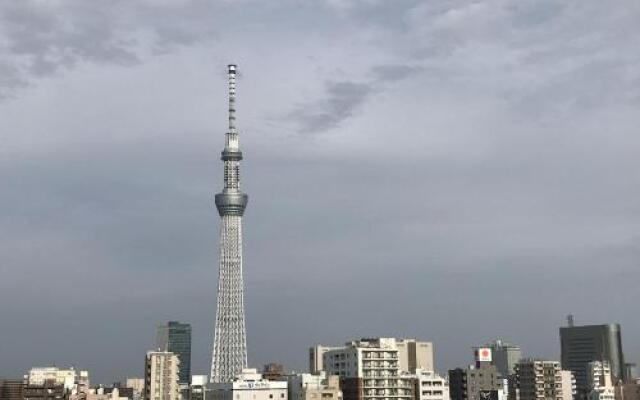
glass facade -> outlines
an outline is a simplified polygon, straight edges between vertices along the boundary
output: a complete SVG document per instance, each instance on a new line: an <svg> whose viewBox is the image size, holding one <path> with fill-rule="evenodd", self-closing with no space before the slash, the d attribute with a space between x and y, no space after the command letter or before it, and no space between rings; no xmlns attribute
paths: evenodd
<svg viewBox="0 0 640 400"><path fill-rule="evenodd" d="M190 324L186 324L175 321L170 321L165 324L158 326L157 339L157 347L162 351L167 351L172 352L177 355L180 362L179 367L179 384L189 384L191 373L191 328Z"/></svg>

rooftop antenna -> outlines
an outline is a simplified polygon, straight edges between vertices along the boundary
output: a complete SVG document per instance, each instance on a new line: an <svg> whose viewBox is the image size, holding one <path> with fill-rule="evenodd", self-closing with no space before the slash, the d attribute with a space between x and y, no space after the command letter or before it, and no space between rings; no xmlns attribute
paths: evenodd
<svg viewBox="0 0 640 400"><path fill-rule="evenodd" d="M567 317L568 328L569 327L574 327L574 316L571 314L570 313Z"/></svg>

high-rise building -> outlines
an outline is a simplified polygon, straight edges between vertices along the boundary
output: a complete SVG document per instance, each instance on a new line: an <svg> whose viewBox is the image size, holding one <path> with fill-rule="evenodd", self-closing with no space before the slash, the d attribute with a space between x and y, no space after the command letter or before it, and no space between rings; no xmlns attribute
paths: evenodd
<svg viewBox="0 0 640 400"><path fill-rule="evenodd" d="M625 371L625 365L622 347L620 324L610 324L606 325L572 326L560 327L561 355L562 369L571 370L575 375L579 399L584 398L588 390L587 377L587 364L592 361L606 361L610 363L612 375L615 382L623 380Z"/></svg>
<svg viewBox="0 0 640 400"><path fill-rule="evenodd" d="M378 400L382 399L407 400L412 400L414 395L413 377L402 374L399 362L399 351L396 340L392 338L378 338L374 339L363 339L347 343L345 347L330 350L324 353L323 358L324 370L331 375L338 375L340 379L340 384L344 400Z"/></svg>
<svg viewBox="0 0 640 400"><path fill-rule="evenodd" d="M287 400L287 381L272 381L264 379L255 369L243 369L243 371L235 376L231 381L208 383L205 393L205 400Z"/></svg>
<svg viewBox="0 0 640 400"><path fill-rule="evenodd" d="M236 65L228 65L229 87L229 127L222 156L224 164L224 190L215 196L215 203L221 219L217 308L214 337L210 382L229 382L247 366L247 356L244 307L242 266L242 219L249 197L241 191L239 169L242 153L239 148L238 133L235 125Z"/></svg>
<svg viewBox="0 0 640 400"><path fill-rule="evenodd" d="M171 352L155 351L147 352L145 363L145 389L144 400L180 400L180 393L178 380L179 378L179 361L178 356Z"/></svg>
<svg viewBox="0 0 640 400"><path fill-rule="evenodd" d="M171 352L177 355L180 362L179 379L179 384L187 385L190 383L191 369L191 325L174 321L170 321L159 326L157 330L157 349L161 351L166 351Z"/></svg>
<svg viewBox="0 0 640 400"><path fill-rule="evenodd" d="M560 362L534 359L523 359L516 364L514 374L510 377L509 392L509 400L572 400L574 388L571 372L561 370Z"/></svg>
<svg viewBox="0 0 640 400"><path fill-rule="evenodd" d="M306 373L300 374L292 374L287 376L288 388L288 400L342 400L343 397L340 388L339 377L334 375L327 376L326 372L322 371L317 374L310 374Z"/></svg>
<svg viewBox="0 0 640 400"><path fill-rule="evenodd" d="M485 345L485 347L491 349L493 363L501 374L505 378L514 373L515 364L523 357L519 346L514 345L504 342L499 339L497 339Z"/></svg>

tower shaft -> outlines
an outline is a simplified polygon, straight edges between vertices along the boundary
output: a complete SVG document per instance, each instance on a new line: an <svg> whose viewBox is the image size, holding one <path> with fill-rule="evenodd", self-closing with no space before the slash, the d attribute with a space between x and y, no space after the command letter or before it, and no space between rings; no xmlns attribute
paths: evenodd
<svg viewBox="0 0 640 400"><path fill-rule="evenodd" d="M239 168L242 155L239 149L238 136L235 125L236 65L228 65L229 83L229 128L225 138L225 146L221 157L224 163L224 190L215 196L215 203L221 217L217 308L214 337L211 372L211 382L229 382L247 366L246 336L244 310L242 264L242 218L249 197L240 190L240 181Z"/></svg>

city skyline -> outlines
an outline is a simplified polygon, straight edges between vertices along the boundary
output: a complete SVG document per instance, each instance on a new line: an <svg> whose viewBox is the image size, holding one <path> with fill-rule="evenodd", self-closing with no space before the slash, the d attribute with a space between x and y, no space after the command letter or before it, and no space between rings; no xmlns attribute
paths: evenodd
<svg viewBox="0 0 640 400"><path fill-rule="evenodd" d="M0 316L3 332L0 348L0 376L12 376L36 365L71 365L90 370L101 383L140 373L143 352L154 348L154 325L176 319L193 325L193 373L207 373L211 359L211 330L214 311L218 230L213 202L222 174L219 151L226 111L226 64L236 61L241 67L243 145L248 155L242 187L253 197L245 218L246 311L249 366L278 360L290 368L304 369L307 346L365 336L414 337L434 342L440 370L466 364L469 348L497 337L519 345L527 355L559 359L558 330L566 314L575 313L578 325L621 323L627 361L640 360L639 325L631 307L640 301L638 290L638 177L638 57L633 38L640 33L638 3L624 0L615 8L594 0L523 1L517 7L503 0L384 3L375 1L268 2L106 2L26 0L0 3L0 222Z"/></svg>

